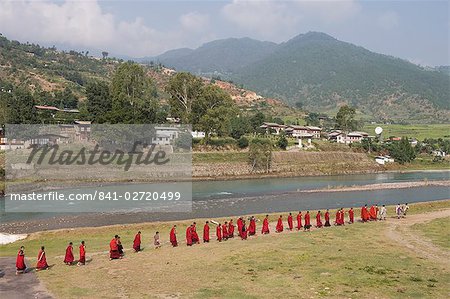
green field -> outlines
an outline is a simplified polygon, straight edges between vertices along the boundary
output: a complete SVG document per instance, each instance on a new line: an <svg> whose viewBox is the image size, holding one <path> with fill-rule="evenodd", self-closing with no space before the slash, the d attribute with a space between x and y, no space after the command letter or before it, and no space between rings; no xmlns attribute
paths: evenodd
<svg viewBox="0 0 450 299"><path fill-rule="evenodd" d="M450 218L442 218L438 219L428 222L430 223L414 225L413 228L419 232L426 237L432 240L434 244L442 247L450 251Z"/></svg>
<svg viewBox="0 0 450 299"><path fill-rule="evenodd" d="M374 129L379 126L383 128L383 132L382 135L385 139L391 136L416 138L421 141L426 138L435 138L433 139L442 138L450 139L450 124L431 124L409 125L392 124L388 125L382 124L367 124L361 129L370 135L375 135Z"/></svg>
<svg viewBox="0 0 450 299"><path fill-rule="evenodd" d="M0 256L15 256L18 246L24 243L29 265L34 266L38 245L45 244L49 263L54 265L50 270L39 272L38 277L56 298L156 298L298 298L300 293L303 298L374 298L375 294L380 298L444 298L448 295L449 271L436 260L425 259L387 237L387 231L399 221L407 221L407 217L401 220L391 219L386 222L357 223L343 227L334 227L306 232L287 232L253 237L244 242L236 238L220 243L212 239L211 243L188 247L184 245L184 231L189 221L177 221L180 247L174 249L166 243L171 223L150 223L46 232L33 234L25 240L0 247ZM86 240L89 263L83 267L67 267L62 261L67 242L72 240L76 244L82 239ZM107 252L109 240L115 233L119 233L128 253L123 260L109 261ZM410 205L410 217L426 212L450 208L450 200ZM142 231L145 250L138 254L130 252L133 236L138 229ZM151 245L151 236L159 229L164 246L156 251ZM271 214L271 226L273 230L277 214ZM393 215L393 207L388 207L388 215ZM196 219L200 225L205 220ZM436 231L440 239L442 234Z"/></svg>

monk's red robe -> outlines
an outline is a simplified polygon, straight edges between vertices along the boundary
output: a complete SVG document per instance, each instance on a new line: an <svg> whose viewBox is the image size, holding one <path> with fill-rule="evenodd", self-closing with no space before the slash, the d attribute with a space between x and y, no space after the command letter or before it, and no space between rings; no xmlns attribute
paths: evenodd
<svg viewBox="0 0 450 299"><path fill-rule="evenodd" d="M176 231L175 227L173 227L170 232L170 241L173 247L176 247L178 245L176 235Z"/></svg>
<svg viewBox="0 0 450 299"><path fill-rule="evenodd" d="M348 211L349 217L349 221L350 223L354 223L354 211L355 210L351 209Z"/></svg>
<svg viewBox="0 0 450 299"><path fill-rule="evenodd" d="M242 240L246 240L248 235L249 229L248 231L248 227L247 229L243 223L241 234L241 238Z"/></svg>
<svg viewBox="0 0 450 299"><path fill-rule="evenodd" d="M323 225L321 219L321 214L319 213L317 213L316 218L316 227L321 228Z"/></svg>
<svg viewBox="0 0 450 299"><path fill-rule="evenodd" d="M341 217L340 211L337 211L336 213L335 224L337 225L341 225L340 215Z"/></svg>
<svg viewBox="0 0 450 299"><path fill-rule="evenodd" d="M234 231L235 227L231 220L230 221L228 227L228 236L229 238L233 238L234 236Z"/></svg>
<svg viewBox="0 0 450 299"><path fill-rule="evenodd" d="M228 239L228 228L226 224L223 224L222 227L222 238L224 239Z"/></svg>
<svg viewBox="0 0 450 299"><path fill-rule="evenodd" d="M375 207L376 206L371 206L369 212L370 220L377 220L377 213Z"/></svg>
<svg viewBox="0 0 450 299"><path fill-rule="evenodd" d="M135 236L133 243L133 249L137 252L141 250L140 246L141 244L141 234L137 233Z"/></svg>
<svg viewBox="0 0 450 299"><path fill-rule="evenodd" d="M40 250L38 254L38 258L36 268L40 270L47 269L49 267L47 263L45 253L44 251Z"/></svg>
<svg viewBox="0 0 450 299"><path fill-rule="evenodd" d="M364 205L361 209L361 218L363 222L364 220L364 222L369 220L369 216L370 217L366 207Z"/></svg>
<svg viewBox="0 0 450 299"><path fill-rule="evenodd" d="M204 225L203 234L203 241L205 242L209 242L210 238L209 233L210 228L208 224L206 224Z"/></svg>
<svg viewBox="0 0 450 299"><path fill-rule="evenodd" d="M256 234L256 221L253 217L251 220L250 218L250 222L247 230L247 234L251 236Z"/></svg>
<svg viewBox="0 0 450 299"><path fill-rule="evenodd" d="M240 237L242 229L243 223L243 222L241 218L240 217L237 221L238 233Z"/></svg>
<svg viewBox="0 0 450 299"><path fill-rule="evenodd" d="M195 245L195 243L199 243L199 237L197 232L196 231L196 225L193 225L191 230L192 240L192 241Z"/></svg>
<svg viewBox="0 0 450 299"><path fill-rule="evenodd" d="M70 244L66 249L65 257L64 259L64 263L71 263L69 264L73 263L74 259L73 250L73 248Z"/></svg>
<svg viewBox="0 0 450 299"><path fill-rule="evenodd" d="M292 215L289 215L287 220L288 224L289 230L292 230L293 228L293 219Z"/></svg>
<svg viewBox="0 0 450 299"><path fill-rule="evenodd" d="M283 224L281 216L280 218L279 216L276 227L276 232L282 232L283 230Z"/></svg>
<svg viewBox="0 0 450 299"><path fill-rule="evenodd" d="M110 242L110 258L113 259L119 259L121 255L120 254L118 244L116 239L114 237Z"/></svg>
<svg viewBox="0 0 450 299"><path fill-rule="evenodd" d="M299 230L303 227L302 222L302 213L298 213L297 216L297 229Z"/></svg>
<svg viewBox="0 0 450 299"><path fill-rule="evenodd" d="M330 215L328 211L324 214L325 222L324 226L327 227L331 226L330 223Z"/></svg>
<svg viewBox="0 0 450 299"><path fill-rule="evenodd" d="M269 226L269 222L267 218L266 217L263 221L262 229L261 233L264 234L269 234L270 232Z"/></svg>
<svg viewBox="0 0 450 299"><path fill-rule="evenodd" d="M311 225L310 218L310 214L308 213L306 213L304 217L305 224L304 227L306 229L310 229Z"/></svg>
<svg viewBox="0 0 450 299"><path fill-rule="evenodd" d="M188 226L190 227L187 227L186 232L186 242L187 246L191 246L193 244L192 235L192 227Z"/></svg>
<svg viewBox="0 0 450 299"><path fill-rule="evenodd" d="M25 257L23 250L20 249L18 252L16 260L16 270L19 271L24 271L26 270Z"/></svg>
<svg viewBox="0 0 450 299"><path fill-rule="evenodd" d="M80 253L79 263L84 264L85 264L86 260L86 252L85 245L80 245L79 248L79 255Z"/></svg>
<svg viewBox="0 0 450 299"><path fill-rule="evenodd" d="M222 233L221 226L219 225L217 225L216 230L216 235L217 239L219 242L222 241Z"/></svg>
<svg viewBox="0 0 450 299"><path fill-rule="evenodd" d="M340 223L341 225L345 225L345 212L346 211L342 210L340 212Z"/></svg>

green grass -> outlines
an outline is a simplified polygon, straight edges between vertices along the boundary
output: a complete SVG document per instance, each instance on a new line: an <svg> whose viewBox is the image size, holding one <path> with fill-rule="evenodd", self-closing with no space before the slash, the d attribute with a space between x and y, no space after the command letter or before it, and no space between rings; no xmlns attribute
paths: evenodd
<svg viewBox="0 0 450 299"><path fill-rule="evenodd" d="M439 219L433 220L425 224L418 224L413 226L413 230L414 229L419 232L426 237L432 240L435 244L444 248L450 251L450 218L443 218Z"/></svg>
<svg viewBox="0 0 450 299"><path fill-rule="evenodd" d="M56 265L50 270L38 273L39 277L56 298L105 298L111 296L111 289L117 297L140 298L183 297L194 298L295 298L300 294L304 297L373 298L373 294L386 298L443 298L447 296L450 273L432 261L422 259L385 236L385 230L390 224L385 222L359 224L316 230L309 233L297 232L260 236L244 241L236 239L220 243L213 241L209 244L187 247L181 244L179 248L172 248L166 244L170 223L150 223L46 232L33 234L25 240L0 247L0 256L15 256L18 246L24 243L29 265L33 265L38 245L45 244L49 263ZM142 232L145 250L137 255L128 251L125 259L110 262L106 253L111 236L118 232L126 249L130 248L134 234L139 228ZM69 240L76 242L82 239L86 240L88 256L92 261L85 267L69 267L62 264L65 246ZM438 201L410 205L411 215L450 207L450 201ZM158 250L151 249L151 235L159 229L164 246ZM185 228L190 221L178 221L178 238L183 241ZM275 221L277 214L271 214L271 222Z"/></svg>
<svg viewBox="0 0 450 299"><path fill-rule="evenodd" d="M382 137L386 139L391 136L402 137L404 136L417 138L418 140L422 140L426 138L450 138L450 124L432 124L408 125L392 124L388 125L382 124L366 124L362 129L362 131L366 131L370 135L375 135L374 129L379 126L383 128Z"/></svg>

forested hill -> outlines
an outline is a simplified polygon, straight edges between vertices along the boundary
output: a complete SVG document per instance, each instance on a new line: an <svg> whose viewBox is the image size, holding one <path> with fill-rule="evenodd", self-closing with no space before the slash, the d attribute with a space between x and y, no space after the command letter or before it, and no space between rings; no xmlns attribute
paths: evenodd
<svg viewBox="0 0 450 299"><path fill-rule="evenodd" d="M226 76L241 84L266 96L280 98L291 104L300 102L306 108L318 111L334 111L336 107L345 103L355 106L366 114L381 120L412 121L419 122L442 121L447 122L450 117L450 102L449 77L442 72L426 69L398 58L375 53L349 43L343 42L323 33L312 32L299 35L289 41L276 45L264 43L259 44L257 55L253 56L247 51L241 52L249 47L240 40L222 40L219 44L209 43L208 46L188 51L186 55L177 55L175 60L163 55L159 57L160 61L169 66L175 66L177 69L209 74L216 71L216 75ZM227 61L234 57L240 57L240 67L225 68L216 65L221 61ZM219 48L227 48L219 60L216 55Z"/></svg>
<svg viewBox="0 0 450 299"><path fill-rule="evenodd" d="M109 97L104 110L110 106L111 101L110 90L115 76L119 67L124 64L122 60L109 57L105 51L103 59L90 56L88 51L59 51L54 47L48 48L33 44L9 40L0 34L0 126L9 122L17 123L35 121L32 117L24 117L20 115L23 111L32 112L27 110L36 105L47 106L54 106L61 110L77 110L81 113L74 113L69 116L73 118L90 120L89 107L86 99L89 92L100 90ZM261 111L268 115L280 115L284 113L292 113L292 109L278 100L264 98L251 91L240 88L231 83L218 80L209 80L197 77L205 85L214 85L223 90L237 105L241 110L250 112ZM157 105L160 112L165 113L169 112L168 103L170 96L166 91L167 85L176 72L159 64L152 63L148 65L140 64L138 68L130 68L148 78L151 101ZM115 120L120 121L121 114L126 114L126 108L121 111L115 111ZM64 121L71 122L67 114L58 116L64 117ZM46 118L45 121L61 121L54 119ZM10 109L18 111L13 115ZM19 109L11 109L15 107Z"/></svg>

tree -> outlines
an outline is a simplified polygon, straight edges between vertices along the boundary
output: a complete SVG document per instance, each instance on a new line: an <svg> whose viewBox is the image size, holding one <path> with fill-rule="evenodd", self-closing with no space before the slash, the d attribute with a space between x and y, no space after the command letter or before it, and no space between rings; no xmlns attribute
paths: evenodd
<svg viewBox="0 0 450 299"><path fill-rule="evenodd" d="M235 139L239 139L244 135L250 132L251 129L249 119L246 117L239 116L241 117L233 117L231 120L231 134L230 132L231 137Z"/></svg>
<svg viewBox="0 0 450 299"><path fill-rule="evenodd" d="M277 146L282 149L285 150L286 150L287 146L288 146L288 142L287 137L286 139L284 132L283 135L282 133L277 141Z"/></svg>
<svg viewBox="0 0 450 299"><path fill-rule="evenodd" d="M250 122L251 126L254 131L257 131L261 125L262 125L266 118L264 114L262 112L258 112L250 118Z"/></svg>
<svg viewBox="0 0 450 299"><path fill-rule="evenodd" d="M183 123L192 123L192 116L191 114L194 103L202 96L203 83L201 79L189 73L183 72L175 74L169 81L165 91L171 95L169 102L171 109L171 115L175 117L179 117Z"/></svg>
<svg viewBox="0 0 450 299"><path fill-rule="evenodd" d="M357 129L357 122L355 119L356 112L355 108L345 105L341 107L340 108L336 116L336 122L337 128L338 128L346 132L353 131Z"/></svg>
<svg viewBox="0 0 450 299"><path fill-rule="evenodd" d="M199 128L205 132L205 138L207 142L211 132L214 133L219 137L228 136L231 130L231 119L234 114L235 116L236 110L232 107L221 106L216 108L208 110L205 115L202 116L199 122Z"/></svg>
<svg viewBox="0 0 450 299"><path fill-rule="evenodd" d="M176 140L176 146L177 146L183 149L190 149L192 146L192 135L189 133L181 132Z"/></svg>
<svg viewBox="0 0 450 299"><path fill-rule="evenodd" d="M271 167L272 149L272 145L269 139L255 139L250 142L248 158L249 165L252 167L252 171L257 171L264 170L267 174Z"/></svg>
<svg viewBox="0 0 450 299"><path fill-rule="evenodd" d="M295 104L295 107L298 109L302 109L303 107L303 102L299 101L298 100Z"/></svg>
<svg viewBox="0 0 450 299"><path fill-rule="evenodd" d="M233 108L235 107L235 105L229 94L222 89L217 86L212 85L202 86L200 96L193 102L191 111L190 122L196 130L197 125L200 121L201 117L205 115L209 110L217 109L222 107Z"/></svg>
<svg viewBox="0 0 450 299"><path fill-rule="evenodd" d="M20 88L15 90L11 95L7 95L6 100L6 110L7 108L6 123L15 124L33 124L37 123L37 117L35 107L35 102L33 97L31 93L27 90Z"/></svg>
<svg viewBox="0 0 450 299"><path fill-rule="evenodd" d="M390 154L394 159L397 162L401 164L408 163L412 161L416 158L416 153L415 149L411 145L407 137L402 137L401 141L395 142L391 145L389 150Z"/></svg>
<svg viewBox="0 0 450 299"><path fill-rule="evenodd" d="M97 81L95 82L91 82L87 85L86 89L87 103L88 118L93 121L97 123L103 123L107 121L107 116L110 112L112 108L112 102L110 94L110 88L105 82Z"/></svg>
<svg viewBox="0 0 450 299"><path fill-rule="evenodd" d="M239 138L237 142L238 146L238 147L242 149L247 147L249 146L249 142L247 138L244 136L243 136Z"/></svg>
<svg viewBox="0 0 450 299"><path fill-rule="evenodd" d="M309 115L305 117L306 124L309 126L318 126L320 125L319 114L317 113L312 112L308 114Z"/></svg>
<svg viewBox="0 0 450 299"><path fill-rule="evenodd" d="M109 53L105 51L103 51L102 54L103 59L106 59L108 57Z"/></svg>
<svg viewBox="0 0 450 299"><path fill-rule="evenodd" d="M113 77L111 90L112 104L112 110L110 114L110 121L113 123L153 123L156 118L157 104L154 98L155 88L149 77L146 76L143 68L139 65L132 62L127 62L120 65L117 69Z"/></svg>

